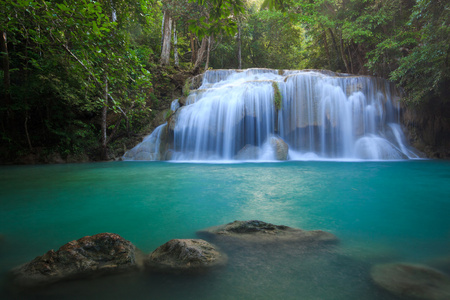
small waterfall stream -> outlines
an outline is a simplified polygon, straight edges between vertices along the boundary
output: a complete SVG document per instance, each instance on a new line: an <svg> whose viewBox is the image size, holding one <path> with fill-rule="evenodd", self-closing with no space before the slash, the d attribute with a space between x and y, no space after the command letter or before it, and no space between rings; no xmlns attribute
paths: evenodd
<svg viewBox="0 0 450 300"><path fill-rule="evenodd" d="M399 96L394 86L383 79L365 76L352 76L345 74L337 74L327 71L288 71L265 69L249 69L247 70L211 70L204 73L202 85L196 90L191 91L184 104L176 100L171 104L174 112L168 123L160 126L140 144L125 154L124 160L282 160L286 159L297 160L377 160L418 158L417 154L407 143L399 124L400 111L398 102ZM281 100L277 104L276 95L281 96Z"/></svg>

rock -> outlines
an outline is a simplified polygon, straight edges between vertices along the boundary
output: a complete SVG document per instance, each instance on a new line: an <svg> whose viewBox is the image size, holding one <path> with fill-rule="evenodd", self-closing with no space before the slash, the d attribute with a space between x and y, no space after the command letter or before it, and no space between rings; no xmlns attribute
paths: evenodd
<svg viewBox="0 0 450 300"><path fill-rule="evenodd" d="M182 106L169 118L168 123L168 130L173 132L175 130L176 124L178 120L180 114L183 109L186 107Z"/></svg>
<svg viewBox="0 0 450 300"><path fill-rule="evenodd" d="M116 273L131 270L136 268L135 246L130 242L124 239L119 235L111 233L102 233L92 236L87 236L77 240L68 243L60 247L58 251L51 250L29 262L16 268L11 271L13 282L17 285L25 287L32 287L49 284L68 279L89 277L111 273Z"/></svg>
<svg viewBox="0 0 450 300"><path fill-rule="evenodd" d="M346 91L347 97L356 92L362 91L363 90L363 86L361 82L353 82L352 84L348 84L346 87Z"/></svg>
<svg viewBox="0 0 450 300"><path fill-rule="evenodd" d="M441 257L438 257L427 261L427 265L428 265L439 270L444 272L445 273L450 274L450 256L445 256Z"/></svg>
<svg viewBox="0 0 450 300"><path fill-rule="evenodd" d="M47 162L51 164L63 164L67 162L62 158L60 153L57 152L53 152L47 156L46 161Z"/></svg>
<svg viewBox="0 0 450 300"><path fill-rule="evenodd" d="M212 244L200 239L173 239L158 248L148 256L144 263L147 268L154 271L171 273L200 272L205 271L214 267L222 266L226 263L227 259L226 255L219 252Z"/></svg>
<svg viewBox="0 0 450 300"><path fill-rule="evenodd" d="M202 85L204 73L200 74L191 78L189 84L190 91L191 90L195 90L199 88Z"/></svg>
<svg viewBox="0 0 450 300"><path fill-rule="evenodd" d="M309 245L329 243L337 243L338 241L337 237L330 233L324 231L318 230L307 231L282 225L276 225L256 220L251 220L247 221L236 221L223 225L207 228L198 232L200 234L234 238L252 242L279 242L300 243Z"/></svg>
<svg viewBox="0 0 450 300"><path fill-rule="evenodd" d="M275 154L275 158L278 160L287 160L287 159L289 148L288 146L283 139L277 136L273 136L269 138L269 142Z"/></svg>
<svg viewBox="0 0 450 300"><path fill-rule="evenodd" d="M409 264L403 263L392 263L373 266L371 272L371 276L375 283L379 286L398 296L409 297L413 299L440 300L450 299L450 277L436 270L424 265Z"/></svg>
<svg viewBox="0 0 450 300"><path fill-rule="evenodd" d="M238 160L253 160L258 159L258 158L260 154L260 148L256 146L248 144L247 144L236 154L235 159Z"/></svg>
<svg viewBox="0 0 450 300"><path fill-rule="evenodd" d="M417 106L409 106L402 102L402 107L403 111L402 116L402 123L406 126L409 143L418 150L425 153L426 157L431 158L435 158L446 159L450 158L450 140L448 137L450 134L450 118L447 117L450 115L450 102L445 100L445 96L441 99L437 98L431 99Z"/></svg>

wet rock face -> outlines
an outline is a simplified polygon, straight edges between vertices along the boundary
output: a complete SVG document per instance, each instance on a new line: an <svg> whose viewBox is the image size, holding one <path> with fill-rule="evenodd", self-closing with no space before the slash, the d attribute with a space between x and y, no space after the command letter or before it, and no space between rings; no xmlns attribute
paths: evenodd
<svg viewBox="0 0 450 300"><path fill-rule="evenodd" d="M310 244L337 243L338 241L337 237L330 233L319 230L307 231L282 225L276 225L257 220L250 220L248 221L236 221L223 225L212 227L199 231L199 234L213 235L225 237L237 238L243 240L257 242L297 242L305 244Z"/></svg>
<svg viewBox="0 0 450 300"><path fill-rule="evenodd" d="M226 255L221 253L211 244L203 240L197 239L174 239L157 248L154 252L150 254L144 262L145 266L150 270L160 272L178 273L195 272L202 272L214 267L222 266L226 263L227 259Z"/></svg>
<svg viewBox="0 0 450 300"><path fill-rule="evenodd" d="M259 147L253 145L247 144L236 154L235 159L238 160L254 160L258 158L260 154L260 150Z"/></svg>
<svg viewBox="0 0 450 300"><path fill-rule="evenodd" d="M377 285L396 295L403 297L408 297L412 299L439 300L446 300L450 299L450 277L432 268L422 265L399 263L394 263L392 264L384 264L373 267L371 271L371 277Z"/></svg>
<svg viewBox="0 0 450 300"><path fill-rule="evenodd" d="M450 158L450 130L450 102L439 99L433 99L417 107L412 107L404 106L403 108L402 121L408 130L407 134L410 144L420 151L424 152L428 158L435 158L446 159Z"/></svg>
<svg viewBox="0 0 450 300"><path fill-rule="evenodd" d="M93 236L87 236L77 240L69 242L61 247L57 251L51 250L29 262L12 270L11 274L14 283L20 286L31 287L49 284L68 279L94 276L125 271L136 268L135 247L132 243L113 233L101 233Z"/></svg>

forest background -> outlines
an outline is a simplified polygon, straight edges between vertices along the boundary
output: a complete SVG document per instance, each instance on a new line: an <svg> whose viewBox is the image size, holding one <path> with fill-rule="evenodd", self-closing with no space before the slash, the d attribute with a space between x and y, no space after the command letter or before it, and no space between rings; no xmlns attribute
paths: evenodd
<svg viewBox="0 0 450 300"><path fill-rule="evenodd" d="M113 0L58 0L54 1L0 0L0 49L1 53L0 88L0 163L71 162L116 159L170 115L170 101L183 95L187 79L211 68L326 69L337 72L384 77L394 82L404 90L403 104L419 111L424 107L444 103L450 96L450 71L449 64L450 42L450 3L444 0L165 0L139 0L135 1Z"/></svg>

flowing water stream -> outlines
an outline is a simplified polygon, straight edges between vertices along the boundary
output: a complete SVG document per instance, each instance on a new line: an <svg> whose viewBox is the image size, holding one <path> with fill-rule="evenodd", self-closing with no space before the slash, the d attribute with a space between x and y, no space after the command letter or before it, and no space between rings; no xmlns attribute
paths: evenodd
<svg viewBox="0 0 450 300"><path fill-rule="evenodd" d="M374 264L400 261L427 264L434 267L446 267L438 262L448 260L450 248L450 163L445 161L417 160L382 162L291 161L274 163L201 164L158 162L124 162L34 166L0 167L0 299L298 299L353 300L399 299L373 284L370 277L370 269ZM8 270L75 239L102 232L114 232L131 241L146 254L173 238L197 238L196 230L233 221L255 219L309 230L320 229L334 233L341 241L338 245L319 251L302 252L274 247L256 248L219 244L229 257L227 266L207 274L197 276L165 275L142 273L62 283L41 290L25 291L12 289L7 280Z"/></svg>

